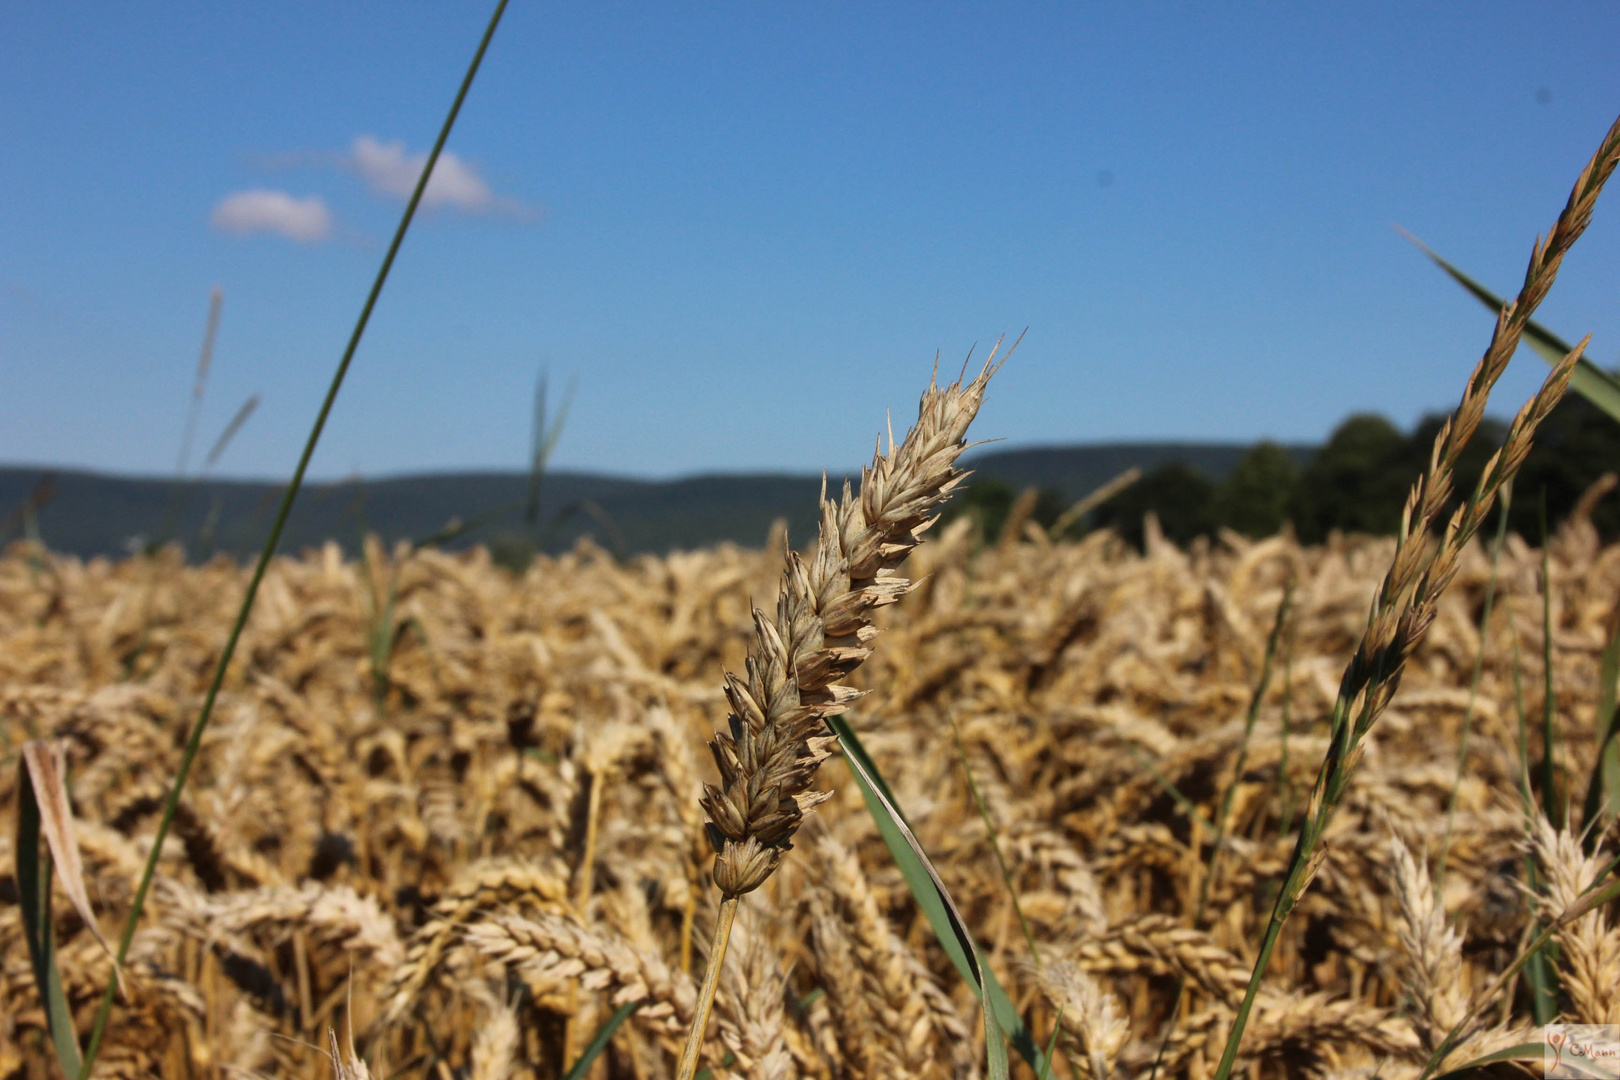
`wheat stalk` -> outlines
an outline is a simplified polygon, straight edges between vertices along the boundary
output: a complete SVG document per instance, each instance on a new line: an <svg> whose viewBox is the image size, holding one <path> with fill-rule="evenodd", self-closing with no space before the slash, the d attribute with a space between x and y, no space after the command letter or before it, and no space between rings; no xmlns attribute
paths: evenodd
<svg viewBox="0 0 1620 1080"><path fill-rule="evenodd" d="M677 1073L678 1080L693 1077L739 897L760 886L776 868L806 812L829 796L809 789L816 771L837 741L826 729L825 718L843 711L861 692L841 682L869 656L878 631L871 621L875 609L897 602L913 585L897 571L935 519L933 511L967 475L955 466L989 380L998 368L994 349L978 375L964 385L962 378L941 389L932 378L920 402L918 419L897 448L891 431L886 455L880 446L871 465L863 468L858 499L846 481L839 502L828 500L823 484L819 545L808 561L789 551L773 620L756 608L746 680L727 672L724 691L731 710L727 727L709 744L721 776L721 785L707 785L701 801L717 856L712 877L723 896L696 1014Z"/></svg>

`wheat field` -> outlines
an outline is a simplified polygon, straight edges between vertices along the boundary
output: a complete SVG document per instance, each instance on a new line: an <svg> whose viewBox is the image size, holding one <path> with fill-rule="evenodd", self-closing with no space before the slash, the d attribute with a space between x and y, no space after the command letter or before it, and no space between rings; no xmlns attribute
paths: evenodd
<svg viewBox="0 0 1620 1080"><path fill-rule="evenodd" d="M97 1072L127 1077L330 1076L329 1028L351 1038L373 1077L558 1077L618 1005L638 1002L592 1074L637 1079L672 1076L717 906L699 790L716 772L703 747L726 712L722 672L739 669L753 631L750 608L776 592L784 536L755 551L726 547L619 563L587 543L516 578L478 549L458 555L368 545L367 559L346 561L335 546L273 563L168 841ZM1054 544L1033 524L989 547L962 518L909 559L915 592L878 615L882 645L854 678L867 691L848 714L1041 1045L1064 1009L1056 1075L1205 1077L1219 1053L1327 740L1328 715L1394 541L1347 537L1316 548L1230 536L1183 552L1149 532L1144 555L1105 533ZM1240 1065L1265 1076L1415 1076L1429 1049L1515 955L1537 910L1569 902L1598 866L1569 836L1540 835L1541 895L1527 893L1524 856L1538 836L1520 801L1522 771L1541 777L1544 654L1553 657L1556 799L1579 803L1593 762L1600 655L1616 624L1620 556L1577 516L1549 542L1551 642L1544 641L1541 555L1510 535L1501 556L1476 695L1470 695L1491 560L1474 541L1326 836L1326 861L1284 935L1249 1026ZM0 736L8 753L0 866L10 867L19 743L31 737L62 740L91 900L110 935L126 913L166 789L247 573L227 560L188 568L172 548L154 558L82 563L17 544L0 559ZM978 1004L933 938L840 760L818 777L833 796L810 814L777 874L743 900L701 1060L715 1076L861 1078L973 1076L984 1067ZM11 878L0 895L0 1076L47 1077L54 1071ZM1561 933L1562 1012L1585 1022L1620 1023L1620 940L1596 910ZM66 995L85 1026L111 968L109 958L64 900L55 916ZM1521 982L1486 1003L1490 1020L1454 1060L1525 1041L1529 993ZM1036 968L951 731L954 721L1042 963ZM1445 837L1465 715L1473 728L1436 908L1428 884ZM1250 738L1244 723L1288 583L1294 594ZM1226 838L1211 875L1212 828L1230 790Z"/></svg>

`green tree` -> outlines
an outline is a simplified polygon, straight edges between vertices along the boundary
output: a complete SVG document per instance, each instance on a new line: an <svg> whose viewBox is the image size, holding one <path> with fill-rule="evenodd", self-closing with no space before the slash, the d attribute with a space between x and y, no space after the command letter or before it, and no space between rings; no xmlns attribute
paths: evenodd
<svg viewBox="0 0 1620 1080"><path fill-rule="evenodd" d="M1344 420L1302 473L1292 513L1301 541L1319 543L1333 530L1379 534L1392 534L1398 526L1407 491L1416 472L1411 468L1408 439L1384 417L1363 413Z"/></svg>
<svg viewBox="0 0 1620 1080"><path fill-rule="evenodd" d="M1111 528L1140 550L1144 545L1143 518L1148 511L1155 513L1166 538L1180 545L1190 543L1196 536L1212 534L1214 526L1211 505L1215 487L1211 481L1184 463L1174 462L1159 467L1097 509L1095 519L1097 526Z"/></svg>
<svg viewBox="0 0 1620 1080"><path fill-rule="evenodd" d="M1289 517L1290 508L1296 500L1301 471L1291 452L1273 442L1263 441L1253 447L1216 488L1211 503L1211 513L1215 523L1255 538L1276 534Z"/></svg>
<svg viewBox="0 0 1620 1080"><path fill-rule="evenodd" d="M1515 494L1509 520L1510 526L1532 544L1540 544L1540 498L1544 490L1550 529L1569 513L1585 490L1606 472L1620 471L1620 424L1576 394L1567 394L1542 424L1532 448L1515 481ZM1592 521L1605 541L1620 538L1620 499L1610 496L1597 504Z"/></svg>
<svg viewBox="0 0 1620 1080"><path fill-rule="evenodd" d="M941 516L941 527L964 514L977 520L981 542L994 542L1000 537L1013 507L1020 496L1020 491L1005 481L992 477L984 477L968 485L948 502ZM1028 518L1048 529L1064 511L1065 505L1061 497L1051 489L1041 488Z"/></svg>

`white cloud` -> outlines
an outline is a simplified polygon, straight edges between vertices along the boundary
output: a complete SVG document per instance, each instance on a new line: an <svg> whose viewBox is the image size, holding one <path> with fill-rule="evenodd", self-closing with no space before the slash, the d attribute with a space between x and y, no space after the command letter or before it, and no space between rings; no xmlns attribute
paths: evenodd
<svg viewBox="0 0 1620 1080"><path fill-rule="evenodd" d="M451 206L467 212L500 211L523 214L527 212L519 201L495 195L476 167L451 152L443 151L439 157L422 199L423 206ZM368 183L373 192L404 200L411 196L427 160L427 153L408 154L402 141L382 142L368 135L362 135L355 140L347 163Z"/></svg>
<svg viewBox="0 0 1620 1080"><path fill-rule="evenodd" d="M216 230L242 236L260 232L272 232L297 242L313 242L328 239L332 230L332 215L323 200L316 196L299 199L281 190L254 189L234 193L221 200L212 210L211 223Z"/></svg>

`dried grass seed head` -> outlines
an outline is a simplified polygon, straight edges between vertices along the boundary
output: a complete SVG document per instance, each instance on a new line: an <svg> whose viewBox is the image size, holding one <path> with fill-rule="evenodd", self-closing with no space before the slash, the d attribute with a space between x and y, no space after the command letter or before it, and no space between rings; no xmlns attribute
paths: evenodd
<svg viewBox="0 0 1620 1080"><path fill-rule="evenodd" d="M933 511L967 475L955 465L966 446L965 435L997 366L993 354L978 376L964 385L960 379L941 389L932 380L919 405L919 416L900 446L879 447L870 466L864 467L858 498L847 483L837 504L822 496L820 544L808 563L790 550L780 586L774 621L755 608L753 645L746 662L746 681L727 672L724 690L730 710L726 728L710 744L722 784L706 786L702 801L716 853L715 881L725 896L738 896L758 887L776 868L806 812L829 796L808 790L815 773L836 741L825 733L824 718L842 711L860 692L839 683L871 654L873 610L898 601L912 586L896 572L933 520Z"/></svg>

